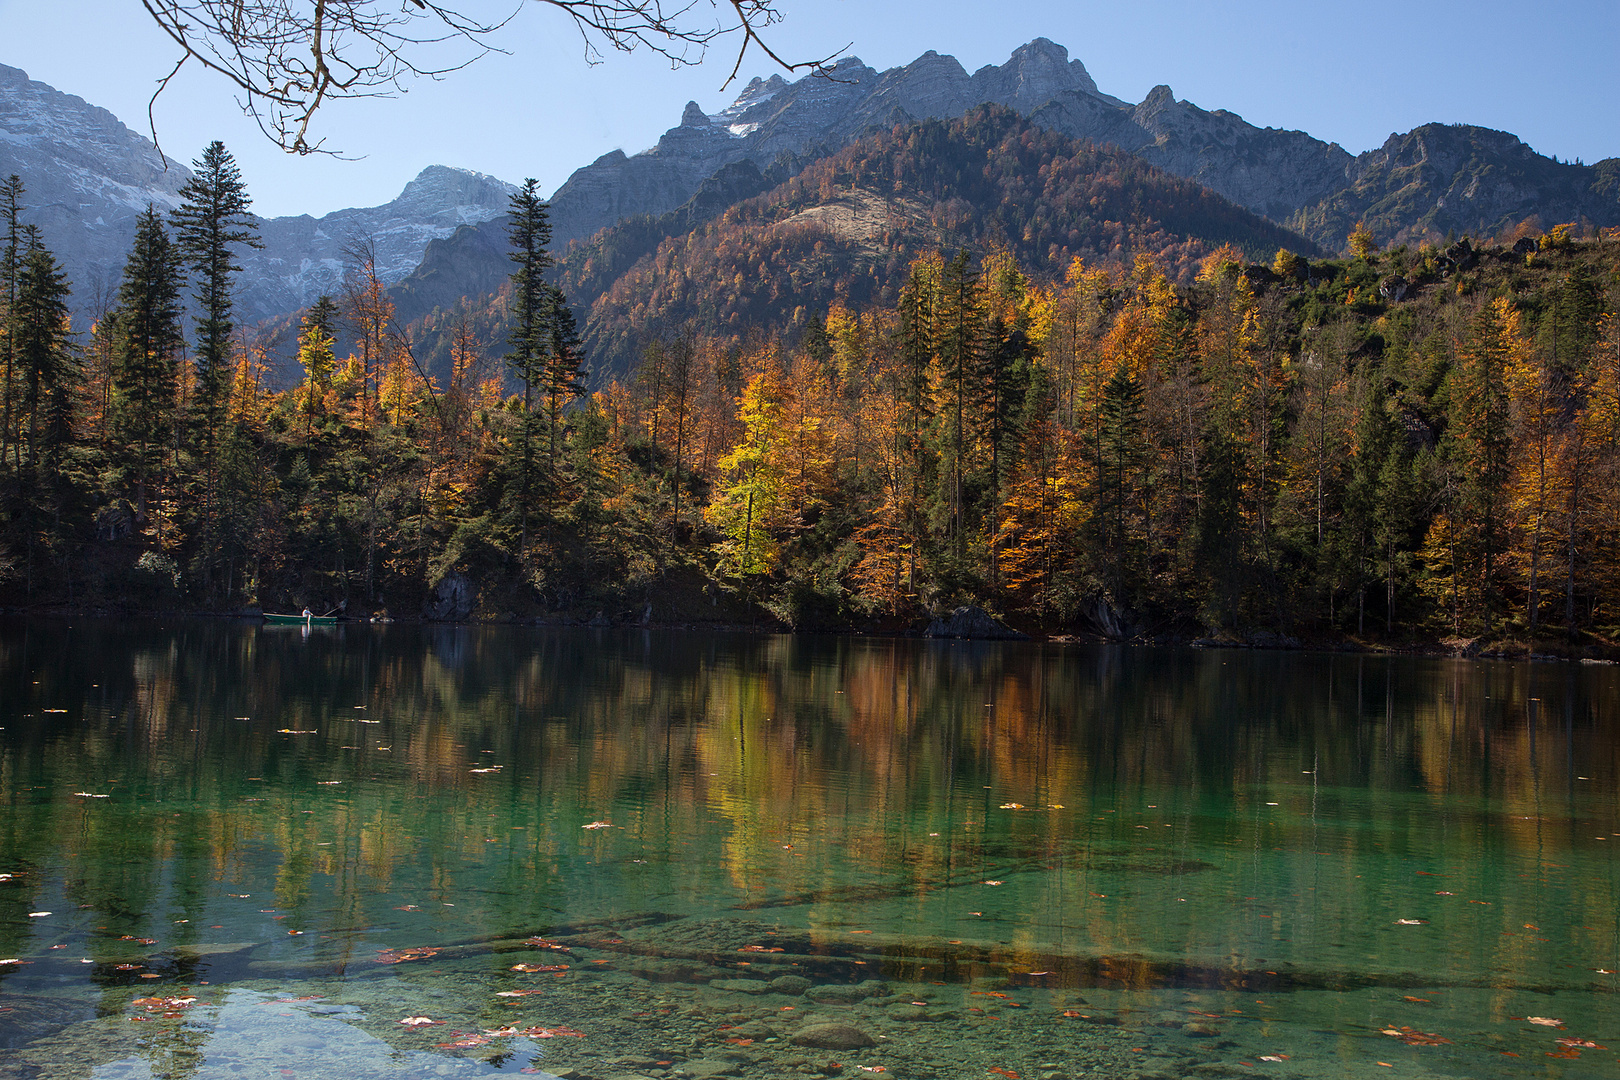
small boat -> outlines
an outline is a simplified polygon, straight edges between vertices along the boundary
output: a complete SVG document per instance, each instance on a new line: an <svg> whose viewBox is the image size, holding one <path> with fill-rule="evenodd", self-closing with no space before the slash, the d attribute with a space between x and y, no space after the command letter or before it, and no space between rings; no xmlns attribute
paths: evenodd
<svg viewBox="0 0 1620 1080"><path fill-rule="evenodd" d="M265 624L270 625L335 625L341 620L337 615L322 615L282 614L264 613L262 617Z"/></svg>

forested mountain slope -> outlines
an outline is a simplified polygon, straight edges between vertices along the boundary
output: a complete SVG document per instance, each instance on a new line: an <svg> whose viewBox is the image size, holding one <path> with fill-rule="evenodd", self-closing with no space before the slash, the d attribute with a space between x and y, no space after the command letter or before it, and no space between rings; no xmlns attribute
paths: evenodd
<svg viewBox="0 0 1620 1080"><path fill-rule="evenodd" d="M1191 181L1170 176L1117 149L1095 147L1041 128L1006 108L985 105L956 120L907 125L872 134L712 218L699 202L657 219L635 218L572 248L562 262L557 280L584 319L586 352L597 381L628 375L644 345L657 338L688 332L737 338L778 333L796 337L810 314L831 304L893 304L909 264L921 251L964 247L979 252L1004 248L1038 278L1060 277L1075 257L1123 267L1139 254L1161 259L1179 280L1189 280L1199 260L1216 246L1232 244L1256 258L1269 258L1280 246L1315 255L1315 245ZM424 354L444 362L449 322L432 319ZM489 341L500 339L500 304L474 304ZM749 166L732 166L732 190L746 191L765 182Z"/></svg>

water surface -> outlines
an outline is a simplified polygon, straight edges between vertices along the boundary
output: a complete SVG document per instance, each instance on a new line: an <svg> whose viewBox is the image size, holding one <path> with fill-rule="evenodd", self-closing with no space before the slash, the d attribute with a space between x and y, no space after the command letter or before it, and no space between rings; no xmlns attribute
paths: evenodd
<svg viewBox="0 0 1620 1080"><path fill-rule="evenodd" d="M1620 1073L1620 820L1616 669L1345 656L660 633L397 627L279 628L204 621L11 623L0 637L0 1077L645 1076L1147 1077L1226 1076L1585 1077Z"/></svg>

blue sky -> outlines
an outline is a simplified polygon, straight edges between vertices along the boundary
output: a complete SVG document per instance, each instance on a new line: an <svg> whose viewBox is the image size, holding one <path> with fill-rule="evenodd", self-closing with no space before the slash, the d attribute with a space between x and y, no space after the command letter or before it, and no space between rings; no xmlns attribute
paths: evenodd
<svg viewBox="0 0 1620 1080"><path fill-rule="evenodd" d="M1036 36L1048 36L1084 63L1103 91L1136 102L1159 82L1206 109L1225 108L1260 126L1303 129L1357 153L1428 121L1473 123L1513 131L1541 153L1590 162L1620 153L1620 0L1554 0L1533 4L1494 0L1325 3L1045 0L993 4L951 0L783 0L786 21L773 29L772 44L791 59L824 55L842 47L878 69L907 63L928 49L953 55L969 70L1003 61L1014 48ZM722 48L699 68L674 71L656 56L610 54L596 68L585 65L579 40L563 17L533 3L520 13L502 41L512 55L493 55L441 82L419 82L397 99L339 103L328 108L319 133L357 160L288 157L266 141L234 105L228 86L202 72L183 73L156 107L159 135L169 156L189 162L210 139L222 138L238 159L261 214L314 213L387 201L424 165L444 164L476 169L516 183L533 175L549 193L574 169L617 147L632 154L653 144L691 98L715 113L736 95L720 89L734 55ZM142 132L150 88L173 65L173 49L135 0L0 0L0 61L112 111ZM770 62L760 55L745 63L742 77L771 74ZM467 7L494 12L501 0L465 0Z"/></svg>

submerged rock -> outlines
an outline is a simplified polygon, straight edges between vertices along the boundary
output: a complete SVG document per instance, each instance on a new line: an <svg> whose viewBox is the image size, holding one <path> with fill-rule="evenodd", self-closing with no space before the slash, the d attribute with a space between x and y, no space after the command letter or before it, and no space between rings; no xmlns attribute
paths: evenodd
<svg viewBox="0 0 1620 1080"><path fill-rule="evenodd" d="M864 1031L849 1025L841 1024L818 1024L802 1030L790 1040L792 1044L830 1050L848 1050L874 1046L877 1042Z"/></svg>
<svg viewBox="0 0 1620 1080"><path fill-rule="evenodd" d="M801 976L793 975L784 975L771 980L768 985L772 992L794 996L803 995L812 985L811 981Z"/></svg>
<svg viewBox="0 0 1620 1080"><path fill-rule="evenodd" d="M866 980L859 984L830 984L810 987L805 993L810 999L819 1003L836 1004L855 1004L870 998L888 995L890 991L888 984L875 980Z"/></svg>
<svg viewBox="0 0 1620 1080"><path fill-rule="evenodd" d="M770 991L770 984L763 980L753 979L712 979L709 985L714 988L734 992L753 994L762 994Z"/></svg>

